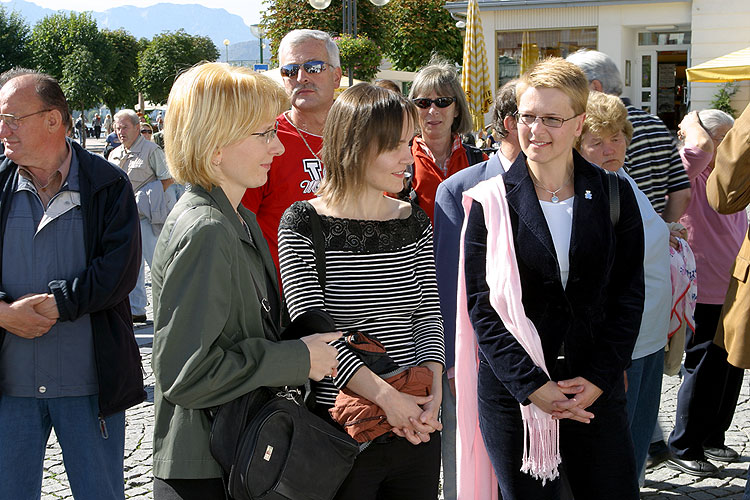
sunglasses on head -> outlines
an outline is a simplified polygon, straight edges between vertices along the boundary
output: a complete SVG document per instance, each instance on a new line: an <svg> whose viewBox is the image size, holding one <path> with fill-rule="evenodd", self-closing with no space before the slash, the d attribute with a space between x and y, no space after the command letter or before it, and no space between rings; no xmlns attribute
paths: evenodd
<svg viewBox="0 0 750 500"><path fill-rule="evenodd" d="M425 109L429 108L433 103L439 108L446 108L452 104L456 101L456 97L438 97L434 99L426 98L416 98L412 99L413 102L417 107Z"/></svg>
<svg viewBox="0 0 750 500"><path fill-rule="evenodd" d="M309 61L302 64L288 64L280 67L280 72L283 77L294 77L299 71L301 66L307 74L318 74L325 70L328 63L321 61Z"/></svg>

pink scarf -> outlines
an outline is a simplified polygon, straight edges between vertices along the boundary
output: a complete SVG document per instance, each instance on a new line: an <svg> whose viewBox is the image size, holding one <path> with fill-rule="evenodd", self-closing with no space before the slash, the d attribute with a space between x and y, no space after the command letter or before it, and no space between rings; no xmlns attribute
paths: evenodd
<svg viewBox="0 0 750 500"><path fill-rule="evenodd" d="M490 289L490 302L507 329L520 343L536 365L548 373L538 333L532 322L526 317L522 302L522 292L503 180L501 175L480 183L463 194L463 204L465 217L461 235L457 290L456 360L457 451L457 487L459 500L497 499L497 483L478 427L477 389L478 347L467 309L464 264L464 241L469 211L473 200L482 204L487 235L486 279ZM533 404L520 406L524 428L524 450L521 470L544 482L558 477L558 466L561 461L559 450L559 422Z"/></svg>

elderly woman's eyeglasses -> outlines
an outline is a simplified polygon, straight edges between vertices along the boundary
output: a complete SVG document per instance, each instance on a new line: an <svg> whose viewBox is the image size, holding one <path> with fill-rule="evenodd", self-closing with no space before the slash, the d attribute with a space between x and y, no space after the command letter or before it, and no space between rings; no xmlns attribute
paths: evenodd
<svg viewBox="0 0 750 500"><path fill-rule="evenodd" d="M447 108L456 101L456 97L438 97L434 99L426 98L416 98L412 99L413 103L419 108L426 109L430 107L433 103L439 108Z"/></svg>
<svg viewBox="0 0 750 500"><path fill-rule="evenodd" d="M307 74L317 74L323 72L326 68L327 63L323 61L309 61L302 64L288 64L280 67L280 72L283 77L294 77L299 71L301 66Z"/></svg>
<svg viewBox="0 0 750 500"><path fill-rule="evenodd" d="M276 121L274 127L264 132L260 133L252 133L249 135L261 137L264 140L266 144L270 144L277 135L278 129L278 121Z"/></svg>
<svg viewBox="0 0 750 500"><path fill-rule="evenodd" d="M565 119L549 116L539 116L528 114L516 113L515 118L516 116L517 121L529 127L530 127L539 119L543 125L552 128L560 128L566 122L580 115L578 115Z"/></svg>
<svg viewBox="0 0 750 500"><path fill-rule="evenodd" d="M18 117L11 114L0 114L0 119L8 126L13 130L17 130L19 127L19 122L24 119L38 114L46 112L51 111L51 109L44 109L39 111Z"/></svg>

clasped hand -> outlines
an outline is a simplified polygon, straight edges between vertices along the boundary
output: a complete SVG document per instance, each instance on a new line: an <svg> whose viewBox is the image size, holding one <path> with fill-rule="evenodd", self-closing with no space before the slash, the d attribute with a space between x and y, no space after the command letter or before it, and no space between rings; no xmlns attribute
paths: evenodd
<svg viewBox="0 0 750 500"><path fill-rule="evenodd" d="M554 419L562 419L566 418L588 424L595 415L586 409L593 404L603 392L599 387L582 377L576 377L572 379L555 382L549 381L529 396L529 400L547 413L551 414Z"/></svg>
<svg viewBox="0 0 750 500"><path fill-rule="evenodd" d="M433 395L423 396L415 396L394 390L388 400L387 404L382 406L394 434L404 438L414 445L429 441L431 432L442 430L442 425L438 419L438 415L440 403Z"/></svg>
<svg viewBox="0 0 750 500"><path fill-rule="evenodd" d="M41 294L27 294L9 304L3 304L0 314L0 326L9 332L23 338L32 339L46 334L59 318L59 312L53 295L43 293Z"/></svg>

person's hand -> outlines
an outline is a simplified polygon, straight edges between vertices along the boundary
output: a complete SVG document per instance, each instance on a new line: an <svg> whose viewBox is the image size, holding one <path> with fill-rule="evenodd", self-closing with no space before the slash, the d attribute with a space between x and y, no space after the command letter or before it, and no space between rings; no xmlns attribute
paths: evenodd
<svg viewBox="0 0 750 500"><path fill-rule="evenodd" d="M59 319L59 312L54 295L50 294L46 294L46 299L40 303L34 306L35 311L40 314L50 319L56 320Z"/></svg>
<svg viewBox="0 0 750 500"><path fill-rule="evenodd" d="M675 250L680 250L680 244L678 238L685 240L687 240L687 229L682 228L684 229L680 230L670 230L669 243Z"/></svg>
<svg viewBox="0 0 750 500"><path fill-rule="evenodd" d="M603 392L599 387L582 377L577 377L572 379L560 381L557 384L560 389L567 394L575 394L574 397L565 401L555 403L557 411L552 413L555 418L570 418L587 423L595 416L590 412L585 410L594 403Z"/></svg>
<svg viewBox="0 0 750 500"><path fill-rule="evenodd" d="M426 405L434 399L433 395L425 396L415 396L400 392L394 389L384 401L381 407L385 413L388 422L392 427L395 434L405 438L413 444L418 444L429 441L429 433L435 430L430 427L421 423L419 419L423 411L422 405Z"/></svg>
<svg viewBox="0 0 750 500"><path fill-rule="evenodd" d="M55 323L56 320L39 313L34 309L48 299L48 294L29 294L22 297L10 304L0 302L0 326L9 332L23 338L32 339L46 334Z"/></svg>
<svg viewBox="0 0 750 500"><path fill-rule="evenodd" d="M584 423L589 423L591 418L595 416L582 408L578 407L576 403L571 403L572 399L568 398L567 394L576 395L583 391L583 388L579 386L574 386L562 388L554 382L549 381L529 396L529 400L545 412L550 414L556 419L561 419L566 418L578 421Z"/></svg>
<svg viewBox="0 0 750 500"><path fill-rule="evenodd" d="M336 357L338 353L337 349L327 343L337 340L342 336L342 332L331 332L312 335L300 338L306 345L310 354L310 367L309 378L316 381L320 381L326 376L335 376L338 364Z"/></svg>

